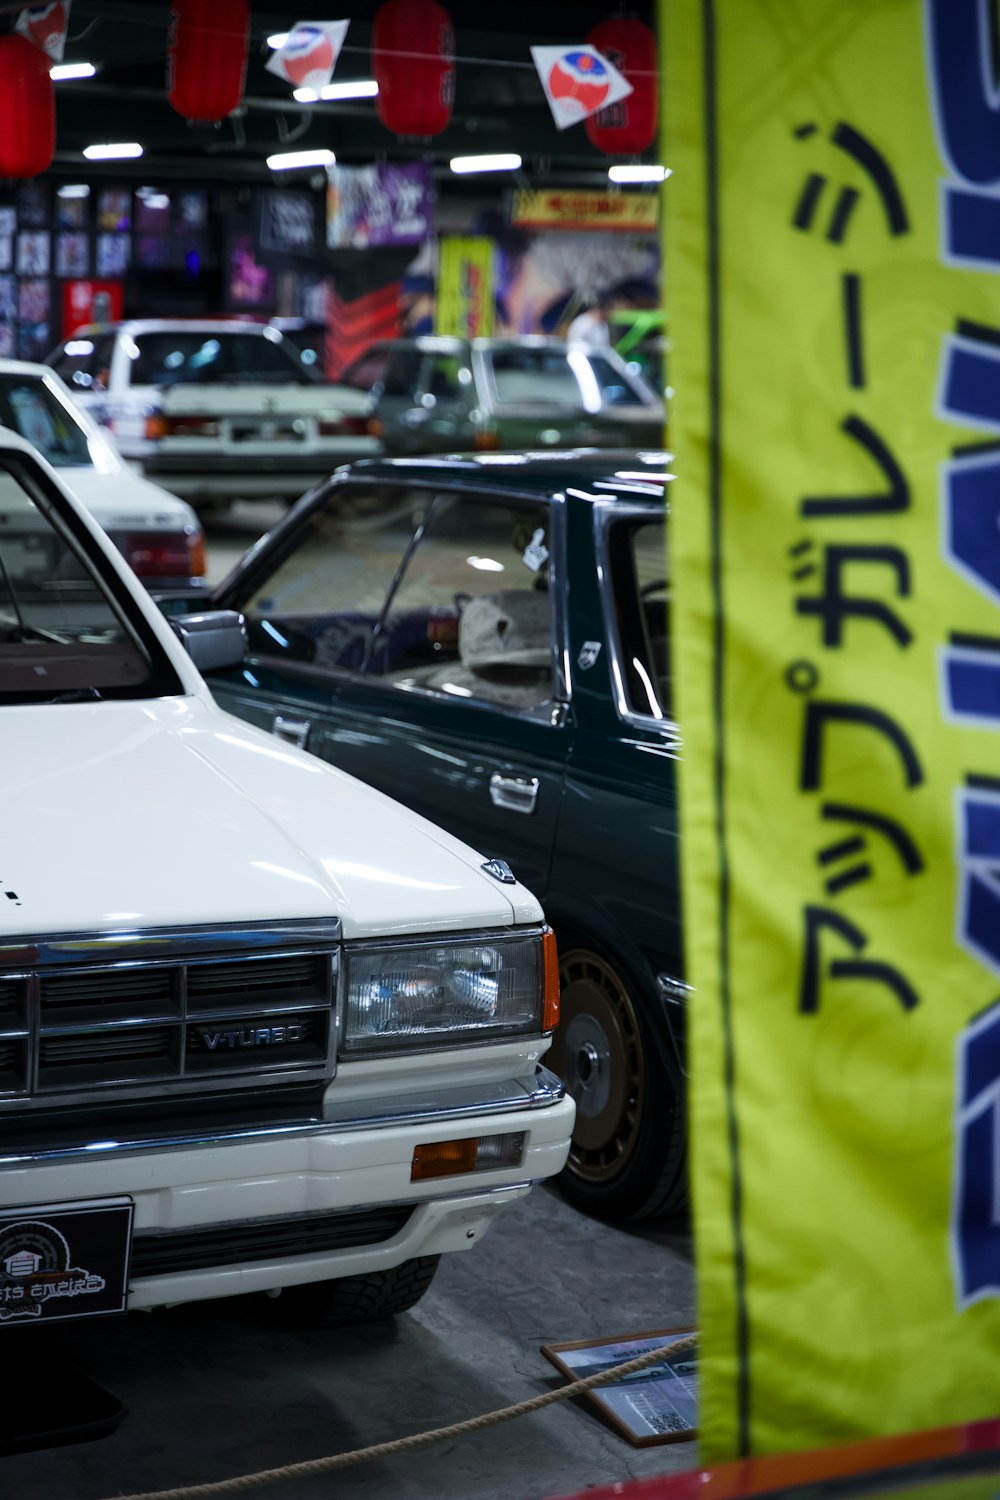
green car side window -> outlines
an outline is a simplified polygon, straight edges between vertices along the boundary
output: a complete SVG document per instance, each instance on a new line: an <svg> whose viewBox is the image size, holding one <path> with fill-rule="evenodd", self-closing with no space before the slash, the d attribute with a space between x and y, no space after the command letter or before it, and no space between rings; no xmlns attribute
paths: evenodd
<svg viewBox="0 0 1000 1500"><path fill-rule="evenodd" d="M368 667L403 687L429 689L452 698L484 701L517 710L532 710L552 701L554 644L552 603L549 591L549 514L545 504L482 501L458 494L439 494L382 623Z"/></svg>
<svg viewBox="0 0 1000 1500"><path fill-rule="evenodd" d="M672 699L669 656L670 588L668 556L664 521L629 518L615 521L608 528L607 543L614 629L627 708L631 713L659 720L672 718Z"/></svg>

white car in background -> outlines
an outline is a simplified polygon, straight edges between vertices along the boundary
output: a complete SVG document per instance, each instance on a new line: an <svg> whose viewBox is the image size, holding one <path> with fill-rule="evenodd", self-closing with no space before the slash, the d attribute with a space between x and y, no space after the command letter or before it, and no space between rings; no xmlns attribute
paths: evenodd
<svg viewBox="0 0 1000 1500"><path fill-rule="evenodd" d="M124 457L149 477L195 505L228 503L231 499L296 499L342 463L381 454L381 444L367 429L372 406L366 393L326 382L277 329L264 325L221 320L155 320L149 319L83 328L55 349L46 360L66 382L81 407L110 429Z"/></svg>
<svg viewBox="0 0 1000 1500"><path fill-rule="evenodd" d="M107 534L145 584L169 591L204 588L206 558L204 534L197 516L187 503L132 471L93 420L76 406L66 386L47 365L0 359L0 425L21 435L47 460Z"/></svg>

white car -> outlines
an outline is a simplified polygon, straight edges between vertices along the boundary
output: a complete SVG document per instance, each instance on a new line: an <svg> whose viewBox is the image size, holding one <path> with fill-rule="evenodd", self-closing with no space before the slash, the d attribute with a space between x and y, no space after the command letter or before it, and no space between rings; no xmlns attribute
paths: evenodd
<svg viewBox="0 0 1000 1500"><path fill-rule="evenodd" d="M61 379L47 365L0 359L0 425L22 435L42 454L104 529L145 584L163 590L196 590L204 585L206 569L205 538L197 515L188 504L132 471L91 418L79 410Z"/></svg>
<svg viewBox="0 0 1000 1500"><path fill-rule="evenodd" d="M537 901L507 870L376 791L218 708L195 664L227 665L244 650L239 615L186 615L169 625L90 516L24 440L0 432L0 690L6 790L0 911L0 1324L31 1324L264 1290L313 1324L387 1315L410 1307L427 1287L441 1253L474 1248L497 1214L565 1165L575 1106L542 1063L557 1016L556 952Z"/></svg>
<svg viewBox="0 0 1000 1500"><path fill-rule="evenodd" d="M365 393L325 382L275 327L220 320L133 320L79 330L47 357L83 408L111 430L124 457L149 477L196 505L260 498L294 500L344 462L380 454L380 443L368 430L371 403Z"/></svg>

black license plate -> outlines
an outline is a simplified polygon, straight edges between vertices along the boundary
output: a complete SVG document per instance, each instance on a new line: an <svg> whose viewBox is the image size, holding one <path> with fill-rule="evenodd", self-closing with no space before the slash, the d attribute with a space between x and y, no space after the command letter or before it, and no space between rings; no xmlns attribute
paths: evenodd
<svg viewBox="0 0 1000 1500"><path fill-rule="evenodd" d="M234 424L231 430L233 442L281 442L292 443L300 440L303 435L292 426L269 423L251 426L239 426Z"/></svg>
<svg viewBox="0 0 1000 1500"><path fill-rule="evenodd" d="M115 1198L41 1206L30 1206L0 1212L0 1325L14 1326L121 1313L126 1309L133 1212L132 1199Z"/></svg>

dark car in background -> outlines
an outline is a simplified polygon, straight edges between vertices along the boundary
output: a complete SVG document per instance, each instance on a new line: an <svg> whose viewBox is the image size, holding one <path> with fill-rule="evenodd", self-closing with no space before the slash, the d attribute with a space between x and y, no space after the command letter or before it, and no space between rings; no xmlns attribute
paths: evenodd
<svg viewBox="0 0 1000 1500"><path fill-rule="evenodd" d="M614 350L541 337L464 339L430 336L376 343L341 374L341 383L371 394L370 433L381 441L385 452L392 456L462 450L505 451L578 447L657 447L663 444L665 415L662 400Z"/></svg>
<svg viewBox="0 0 1000 1500"><path fill-rule="evenodd" d="M667 647L670 594L665 549L665 453L587 453L529 457L498 455L369 462L341 470L303 501L249 552L213 595L212 607L239 610L246 620L250 650L241 667L208 674L212 691L223 707L367 781L511 868L540 898L561 945L562 1016L550 1061L577 1101L577 1124L563 1183L570 1200L589 1211L615 1218L643 1217L678 1207L685 1197L684 987L677 885L676 730L672 717ZM380 879L380 850L371 848L370 879Z"/></svg>

